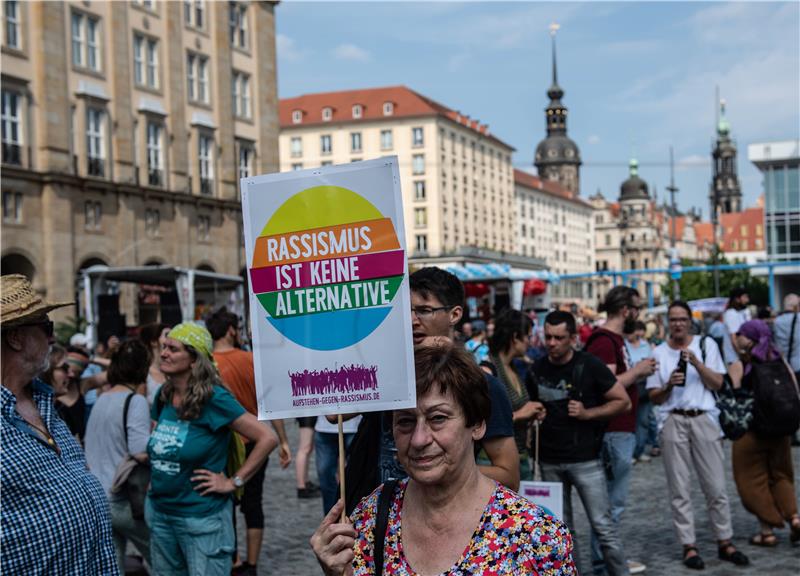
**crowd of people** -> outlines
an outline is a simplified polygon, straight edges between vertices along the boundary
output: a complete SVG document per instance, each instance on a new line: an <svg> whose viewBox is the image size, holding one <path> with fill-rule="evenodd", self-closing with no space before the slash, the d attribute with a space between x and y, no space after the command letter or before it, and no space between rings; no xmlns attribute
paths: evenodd
<svg viewBox="0 0 800 576"><path fill-rule="evenodd" d="M63 344L55 343L50 311L72 303L44 301L21 275L2 276L2 549L0 572L29 574L124 574L132 546L150 574L256 574L264 537L263 489L269 456L276 450L282 469L294 462L297 498L321 498L322 520L310 544L325 574L461 574L626 575L647 571L621 538L630 483L635 467L661 457L675 533L682 550L675 557L691 570L705 568L695 529L692 474L699 479L719 560L746 567L750 559L735 543L725 479L724 434L732 441L733 476L742 504L756 519L750 545L772 547L781 544L777 530L787 526L790 543L800 542L791 450L800 422L800 297L789 295L779 316L751 319L747 292L735 289L724 314L714 315L703 325L684 301L670 302L665 319L639 319L642 302L635 288L617 285L606 294L597 318L558 309L542 315L509 309L467 320L464 285L449 272L430 266L409 275L417 403L413 409L345 415L346 498L339 500L338 432L334 416L297 419L299 442L293 454L283 420L259 423L252 353L245 349L239 317L223 308L199 322L146 325L132 334L111 336L92 348L80 332ZM539 479L563 484L563 519L517 495L521 482ZM584 508L592 535L583 543L590 566L578 563L573 486ZM743 407L740 433L722 432L721 397L736 398ZM236 505L245 520L245 542L236 542ZM312 452L316 463L318 485L308 477Z"/></svg>

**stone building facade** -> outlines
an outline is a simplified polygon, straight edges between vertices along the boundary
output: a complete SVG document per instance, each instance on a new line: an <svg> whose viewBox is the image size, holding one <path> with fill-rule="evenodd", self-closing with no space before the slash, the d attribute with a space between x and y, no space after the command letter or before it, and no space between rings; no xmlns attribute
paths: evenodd
<svg viewBox="0 0 800 576"><path fill-rule="evenodd" d="M141 0L131 2L3 2L2 87L2 273L23 272L51 300L70 300L76 298L76 274L93 263L114 266L166 264L240 275L245 267L238 185L239 177L278 170L278 129L274 2L160 2ZM61 317L75 314L67 309Z"/></svg>

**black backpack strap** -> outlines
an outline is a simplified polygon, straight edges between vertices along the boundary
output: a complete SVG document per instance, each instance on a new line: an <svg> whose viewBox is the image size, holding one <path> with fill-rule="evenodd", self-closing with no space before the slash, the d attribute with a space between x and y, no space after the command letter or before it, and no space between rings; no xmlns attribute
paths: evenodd
<svg viewBox="0 0 800 576"><path fill-rule="evenodd" d="M706 336L701 336L700 343L702 362L705 366L706 360ZM721 355L721 350L720 353Z"/></svg>
<svg viewBox="0 0 800 576"><path fill-rule="evenodd" d="M388 519L391 505L398 480L391 479L384 483L380 493L377 505L377 514L375 526L373 534L374 548L375 576L382 576L383 572L384 556L384 545L385 537L388 526Z"/></svg>
<svg viewBox="0 0 800 576"><path fill-rule="evenodd" d="M790 331L790 335L788 347L787 359L791 364L791 360L794 342L795 330L798 318L799 313L796 312L792 321Z"/></svg>
<svg viewBox="0 0 800 576"><path fill-rule="evenodd" d="M126 447L126 451L129 452L128 443L128 432L127 427L128 417L128 413L131 401L134 394L133 392L126 397L124 404L123 413L123 428L125 437Z"/></svg>

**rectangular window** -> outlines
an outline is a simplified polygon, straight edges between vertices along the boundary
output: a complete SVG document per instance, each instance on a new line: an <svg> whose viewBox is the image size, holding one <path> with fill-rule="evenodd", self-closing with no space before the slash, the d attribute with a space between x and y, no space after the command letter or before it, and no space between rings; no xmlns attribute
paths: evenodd
<svg viewBox="0 0 800 576"><path fill-rule="evenodd" d="M88 161L87 172L89 176L103 177L105 173L105 116L104 111L96 108L89 107L87 110L87 125L86 129L87 137L87 159Z"/></svg>
<svg viewBox="0 0 800 576"><path fill-rule="evenodd" d="M351 142L351 152L362 152L362 136L360 132L354 132L350 134Z"/></svg>
<svg viewBox="0 0 800 576"><path fill-rule="evenodd" d="M156 39L148 38L138 34L134 34L134 80L137 85L153 89L159 88L158 75L158 43Z"/></svg>
<svg viewBox="0 0 800 576"><path fill-rule="evenodd" d="M2 163L7 164L22 165L22 135L21 112L21 95L17 92L6 90L2 90Z"/></svg>
<svg viewBox="0 0 800 576"><path fill-rule="evenodd" d="M235 71L233 75L233 98L234 112L236 117L250 119L251 115L250 78L247 74Z"/></svg>
<svg viewBox="0 0 800 576"><path fill-rule="evenodd" d="M426 188L424 180L419 180L414 182L415 200L421 201L426 199Z"/></svg>
<svg viewBox="0 0 800 576"><path fill-rule="evenodd" d="M22 222L22 204L23 198L22 193L6 191L2 193L3 213L3 221L6 223L13 223L18 224Z"/></svg>
<svg viewBox="0 0 800 576"><path fill-rule="evenodd" d="M425 208L415 208L414 213L414 220L416 228L423 228L427 226L427 214Z"/></svg>
<svg viewBox="0 0 800 576"><path fill-rule="evenodd" d="M420 154L415 154L412 158L412 173L415 175L420 175L425 173L425 168L424 155Z"/></svg>
<svg viewBox="0 0 800 576"><path fill-rule="evenodd" d="M209 74L208 57L191 52L187 52L187 92L189 101L206 104L210 104Z"/></svg>
<svg viewBox="0 0 800 576"><path fill-rule="evenodd" d="M5 0L3 4L5 24L4 29L4 45L9 48L16 49L21 49L20 20L19 3L15 0Z"/></svg>
<svg viewBox="0 0 800 576"><path fill-rule="evenodd" d="M301 163L293 163L291 166L292 171L296 171L304 169L303 168L303 164Z"/></svg>
<svg viewBox="0 0 800 576"><path fill-rule="evenodd" d="M200 134L198 140L198 155L200 182L200 194L209 196L213 195L213 181L214 177L213 156L213 150L214 142L211 136L204 134Z"/></svg>
<svg viewBox="0 0 800 576"><path fill-rule="evenodd" d="M251 144L240 143L239 148L239 179L250 177L253 173L253 166L254 150Z"/></svg>
<svg viewBox="0 0 800 576"><path fill-rule="evenodd" d="M164 185L163 135L163 128L159 123L151 121L147 121L147 151L148 185L160 187Z"/></svg>
<svg viewBox="0 0 800 576"><path fill-rule="evenodd" d="M204 0L184 0L184 20L186 25L200 29L202 29L204 25Z"/></svg>
<svg viewBox="0 0 800 576"><path fill-rule="evenodd" d="M421 253L427 253L427 235L421 234L416 234L415 237L415 246L416 252Z"/></svg>
<svg viewBox="0 0 800 576"><path fill-rule="evenodd" d="M233 46L244 49L248 49L247 6L236 2L230 2L229 9L229 21L231 41Z"/></svg>
<svg viewBox="0 0 800 576"><path fill-rule="evenodd" d="M198 215L197 225L198 237L198 241L208 241L210 237L211 218L207 215Z"/></svg>
<svg viewBox="0 0 800 576"><path fill-rule="evenodd" d="M330 135L322 135L320 140L321 144L321 154L326 155L332 153L332 144Z"/></svg>
<svg viewBox="0 0 800 576"><path fill-rule="evenodd" d="M100 202L92 201L90 200L85 202L85 229L96 231L101 230L102 206Z"/></svg>
<svg viewBox="0 0 800 576"><path fill-rule="evenodd" d="M380 142L381 150L391 150L393 147L393 135L391 130L381 130L380 135Z"/></svg>
<svg viewBox="0 0 800 576"><path fill-rule="evenodd" d="M302 137L292 137L290 142L291 152L291 157L301 157L303 153L302 148Z"/></svg>
<svg viewBox="0 0 800 576"><path fill-rule="evenodd" d="M158 237L160 234L160 211L157 209L145 209L145 229L148 236L153 237Z"/></svg>
<svg viewBox="0 0 800 576"><path fill-rule="evenodd" d="M412 127L412 146L416 147L420 147L424 145L424 132L422 127Z"/></svg>
<svg viewBox="0 0 800 576"><path fill-rule="evenodd" d="M94 71L100 72L99 19L80 12L72 12L71 20L72 42L72 61L75 66L87 68Z"/></svg>

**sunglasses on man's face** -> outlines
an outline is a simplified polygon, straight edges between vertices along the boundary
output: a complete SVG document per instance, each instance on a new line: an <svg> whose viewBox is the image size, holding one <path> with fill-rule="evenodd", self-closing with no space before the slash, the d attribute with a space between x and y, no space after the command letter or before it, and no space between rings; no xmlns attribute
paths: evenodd
<svg viewBox="0 0 800 576"><path fill-rule="evenodd" d="M47 338L52 338L54 334L54 325L53 321L47 320L46 321L24 324L21 326L31 326L40 327L44 332Z"/></svg>

